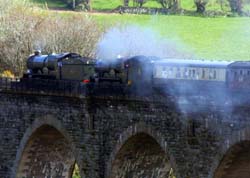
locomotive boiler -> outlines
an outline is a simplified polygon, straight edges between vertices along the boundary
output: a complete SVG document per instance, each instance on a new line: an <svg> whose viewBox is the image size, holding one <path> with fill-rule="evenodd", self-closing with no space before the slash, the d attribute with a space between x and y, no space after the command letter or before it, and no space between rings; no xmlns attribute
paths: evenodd
<svg viewBox="0 0 250 178"><path fill-rule="evenodd" d="M48 79L66 80L83 81L88 81L91 76L93 76L94 72L94 63L92 59L84 57L82 57L78 54L74 53L67 53L57 54L43 55L39 52L35 52L35 54L30 56L27 61L27 73L24 74L24 78Z"/></svg>

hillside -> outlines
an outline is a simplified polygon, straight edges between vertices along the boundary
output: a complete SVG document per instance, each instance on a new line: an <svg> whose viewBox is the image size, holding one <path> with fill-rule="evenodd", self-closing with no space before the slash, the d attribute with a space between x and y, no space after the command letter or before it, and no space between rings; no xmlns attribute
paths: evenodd
<svg viewBox="0 0 250 178"><path fill-rule="evenodd" d="M93 10L110 10L114 9L120 5L122 5L123 0L92 0L92 6ZM60 8L61 9L68 9L67 4L62 0L29 0L39 5L40 6L45 6L46 3L47 5L48 8L56 9ZM196 8L193 0L186 0L181 2L181 8L188 10L195 10ZM216 10L221 11L221 4L218 3L218 0L210 0L206 7L207 7L207 10ZM149 0L142 6L147 7L161 7L159 3L155 0ZM223 4L223 10L225 11L229 11L229 6L227 1L225 0ZM131 0L129 5L132 6L133 6L133 1Z"/></svg>
<svg viewBox="0 0 250 178"><path fill-rule="evenodd" d="M66 11L52 11L42 10L44 11L43 15L48 16L48 14L52 14L59 15L64 17L79 16L87 17L88 19L98 23L101 30L108 29L114 26L124 26L127 24L139 25L145 29L153 30L157 37L162 41L170 41L178 50L188 54L193 58L199 58L217 60L249 60L250 56L249 50L250 42L250 19L243 17L225 18L227 17L206 18L202 17L182 16L171 16L157 15L153 16L145 15L117 14L107 13L90 13ZM53 5L48 3L52 7L65 7L57 1L53 1ZM99 1L98 0L94 0L93 2ZM136 42L131 39L131 41Z"/></svg>
<svg viewBox="0 0 250 178"><path fill-rule="evenodd" d="M250 42L250 18L206 18L198 17L176 16L168 16L160 15L156 16L140 15L120 15L114 14L110 15L106 14L91 14L91 16L101 24L138 24L146 28L155 30L155 34L158 34L162 40L170 41L175 44L177 49L188 53L195 58L201 58L221 60L249 60L250 56L249 50Z"/></svg>

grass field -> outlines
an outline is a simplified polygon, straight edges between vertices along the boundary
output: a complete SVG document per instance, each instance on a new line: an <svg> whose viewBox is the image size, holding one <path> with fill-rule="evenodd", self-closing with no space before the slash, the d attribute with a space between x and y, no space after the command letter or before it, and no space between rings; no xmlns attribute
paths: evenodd
<svg viewBox="0 0 250 178"><path fill-rule="evenodd" d="M30 2L32 2L41 7L51 8L58 9L66 9L68 8L66 3L65 3L61 0L30 0Z"/></svg>
<svg viewBox="0 0 250 178"><path fill-rule="evenodd" d="M92 0L92 8L95 10L111 10L123 4L123 0ZM49 8L61 8L66 9L68 8L66 4L65 4L63 0L29 0L39 5L40 6L45 6L46 3ZM195 10L196 8L193 0L185 0L181 1L181 6L183 9L190 10ZM207 10L217 10L221 11L221 8L219 3L217 3L217 0L210 0L208 4L207 5ZM161 7L161 5L156 1L158 0L147 0L147 2L142 6L147 7ZM227 1L225 0L224 9L222 10L229 11L229 7ZM129 6L133 6L133 0L130 0L130 2Z"/></svg>
<svg viewBox="0 0 250 178"><path fill-rule="evenodd" d="M138 24L146 28L153 29L163 39L174 41L181 50L192 54L196 58L203 58L221 60L232 60L237 59L246 60L250 60L250 52L249 48L250 44L250 18L206 18L198 17L176 16L158 16L136 15L123 15L113 14L111 15L101 14L90 15L101 24Z"/></svg>
<svg viewBox="0 0 250 178"><path fill-rule="evenodd" d="M155 31L155 33L165 40L169 40L175 43L179 50L189 53L195 58L202 58L220 60L250 60L250 52L249 48L250 44L250 19L242 17L232 18L219 17L215 18L194 17L188 16L168 16L160 15L156 16L144 15L115 14L95 13L83 13L83 15L88 16L98 22L100 25L113 26L116 24L136 24L146 28L149 28ZM96 7L101 7L105 8L105 4L109 1L113 3L113 7L117 6L117 5L120 0L106 0L106 3L102 4L105 0L93 0L93 4L96 4ZM67 16L75 12L60 12L62 14ZM193 0L188 0L184 2L192 1ZM59 13L57 12L50 12L53 13ZM55 4L58 1L54 1Z"/></svg>

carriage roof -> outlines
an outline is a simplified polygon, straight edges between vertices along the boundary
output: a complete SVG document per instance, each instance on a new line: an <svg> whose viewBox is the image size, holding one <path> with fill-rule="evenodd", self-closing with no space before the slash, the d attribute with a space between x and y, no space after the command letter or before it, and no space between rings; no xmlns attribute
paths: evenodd
<svg viewBox="0 0 250 178"><path fill-rule="evenodd" d="M229 65L229 68L234 69L250 69L250 61L237 61Z"/></svg>
<svg viewBox="0 0 250 178"><path fill-rule="evenodd" d="M236 63L233 61L215 61L203 60L199 60L181 59L162 59L154 62L155 64L164 65L174 66L195 67L206 67L210 68L213 67L222 68L226 68L231 64Z"/></svg>

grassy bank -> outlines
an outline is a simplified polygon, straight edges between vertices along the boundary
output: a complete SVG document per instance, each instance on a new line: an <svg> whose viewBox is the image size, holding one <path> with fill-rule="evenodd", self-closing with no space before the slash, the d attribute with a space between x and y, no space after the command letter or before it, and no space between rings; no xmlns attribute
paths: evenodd
<svg viewBox="0 0 250 178"><path fill-rule="evenodd" d="M194 58L200 58L216 60L250 60L250 54L249 50L250 42L250 19L241 17L237 18L226 18L222 17L214 18L194 17L188 16L167 16L161 15L155 16L145 15L115 14L107 13L109 14L101 13L85 13L65 11L48 11L44 10L42 14L46 15L55 13L65 17L76 16L86 16L95 21L98 22L100 29L104 26L108 28L117 24L136 24L154 30L156 35L165 40L169 40L175 43L179 50L192 54L190 55Z"/></svg>
<svg viewBox="0 0 250 178"><path fill-rule="evenodd" d="M164 39L170 40L175 42L179 48L185 51L191 52L195 58L201 58L221 60L250 60L250 53L249 49L250 43L250 18L204 18L198 17L176 16L158 16L138 15L98 14L91 14L91 16L101 24L138 24L144 27L152 29Z"/></svg>
<svg viewBox="0 0 250 178"><path fill-rule="evenodd" d="M117 14L93 13L87 13L56 11L46 11L46 13L53 13L60 14L63 16L81 15L86 16L95 21L97 21L101 29L104 25L108 28L117 24L122 25L136 24L137 25L154 30L157 35L161 38L175 43L181 51L190 53L193 58L219 60L250 60L250 53L249 49L250 43L250 19L241 17L235 18L226 18L222 17L214 18L194 17L188 16L169 16L159 15L155 16L145 15Z"/></svg>
<svg viewBox="0 0 250 178"><path fill-rule="evenodd" d="M92 8L95 10L111 10L121 5L123 5L123 1L121 0L92 0ZM68 8L66 5L63 0L29 0L39 5L40 6L44 6L44 4L47 4L49 8L63 8L67 9ZM221 10L225 11L229 11L230 9L227 1L226 0L224 4L223 2L223 9L221 9L221 7L220 2L219 4L217 0L210 0L207 5L207 10L217 10L221 11ZM181 2L181 8L188 10L196 10L196 7L193 0L186 0ZM161 7L161 5L156 1L158 0L149 0L142 6L147 7ZM134 5L132 0L130 0L129 6L133 6Z"/></svg>

